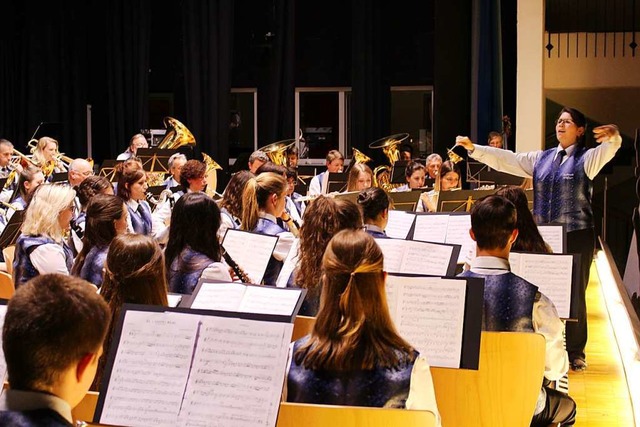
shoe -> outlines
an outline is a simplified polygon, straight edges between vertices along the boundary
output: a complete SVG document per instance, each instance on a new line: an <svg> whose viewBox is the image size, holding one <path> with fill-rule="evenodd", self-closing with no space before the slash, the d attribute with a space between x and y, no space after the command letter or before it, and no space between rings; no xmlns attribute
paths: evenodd
<svg viewBox="0 0 640 427"><path fill-rule="evenodd" d="M587 367L587 363L586 362L583 358L577 357L578 358L574 358L571 362L571 369L576 372L580 372L585 371Z"/></svg>

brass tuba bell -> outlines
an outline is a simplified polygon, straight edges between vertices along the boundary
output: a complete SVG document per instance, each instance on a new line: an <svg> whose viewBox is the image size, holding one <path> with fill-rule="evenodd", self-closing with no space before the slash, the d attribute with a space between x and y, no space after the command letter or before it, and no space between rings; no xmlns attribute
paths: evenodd
<svg viewBox="0 0 640 427"><path fill-rule="evenodd" d="M454 149L447 148L447 153L449 161L450 161L455 164L456 164L464 160L463 157L462 157L455 152Z"/></svg>
<svg viewBox="0 0 640 427"><path fill-rule="evenodd" d="M205 174L207 183L205 193L211 197L215 196L217 185L217 170L222 170L223 168L207 154L203 152L202 154L203 160L206 166L206 170Z"/></svg>
<svg viewBox="0 0 640 427"><path fill-rule="evenodd" d="M168 116L163 119L165 127L167 130L165 135L156 148L163 149L173 149L187 145L196 145L196 139L186 126L176 119Z"/></svg>
<svg viewBox="0 0 640 427"><path fill-rule="evenodd" d="M359 150L355 148L352 148L352 154L353 164L365 164L373 160L370 157L363 153Z"/></svg>
<svg viewBox="0 0 640 427"><path fill-rule="evenodd" d="M267 155L272 163L281 166L286 166L287 160L286 151L295 144L299 140L295 139L287 139L285 140L277 141L259 149Z"/></svg>
<svg viewBox="0 0 640 427"><path fill-rule="evenodd" d="M381 148L383 152L388 159L392 166L399 158L400 153L398 147L400 143L407 139L409 135L408 133L401 133L385 137L375 141L369 145L369 148L376 149Z"/></svg>

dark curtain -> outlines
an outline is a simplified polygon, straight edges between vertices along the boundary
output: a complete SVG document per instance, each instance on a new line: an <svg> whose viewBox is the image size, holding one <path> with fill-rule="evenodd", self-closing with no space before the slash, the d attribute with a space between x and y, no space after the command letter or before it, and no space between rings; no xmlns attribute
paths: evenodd
<svg viewBox="0 0 640 427"><path fill-rule="evenodd" d="M502 132L503 100L502 54L501 6L500 0L475 0L473 6L473 38L472 93L472 120L471 139L480 143L486 143L488 132L493 131Z"/></svg>
<svg viewBox="0 0 640 427"><path fill-rule="evenodd" d="M351 111L351 146L363 151L372 156L377 163L387 162L379 150L369 151L368 145L375 140L388 135L390 123L390 86L384 79L383 32L382 3L365 0L354 0L352 14L353 18L352 37L352 88ZM349 158L352 153L345 153Z"/></svg>
<svg viewBox="0 0 640 427"><path fill-rule="evenodd" d="M205 152L226 169L229 157L228 140L230 76L231 72L234 0L184 0L182 10L183 52L186 110L186 118L177 118L185 123L195 136L198 150ZM218 188L224 188L225 181L224 175L218 179Z"/></svg>
<svg viewBox="0 0 640 427"><path fill-rule="evenodd" d="M107 7L106 33L107 101L107 114L109 118L108 132L109 150L113 157L125 150L132 135L148 127L148 79L151 25L151 0L110 0Z"/></svg>
<svg viewBox="0 0 640 427"><path fill-rule="evenodd" d="M273 0L270 15L264 18L272 21L270 31L271 35L267 37L268 45L263 71L258 77L258 115L259 119L258 140L258 145L263 146L276 141L297 136L294 127L294 111L295 83L294 79L295 51L294 35L295 25L295 0Z"/></svg>
<svg viewBox="0 0 640 427"><path fill-rule="evenodd" d="M5 16L1 25L0 60L0 136L11 140L17 149L28 154L26 145L40 122L60 122L60 129L53 135L60 141L60 150L74 156L86 153L86 129L88 32L91 25L88 19L90 3L11 1L3 5Z"/></svg>

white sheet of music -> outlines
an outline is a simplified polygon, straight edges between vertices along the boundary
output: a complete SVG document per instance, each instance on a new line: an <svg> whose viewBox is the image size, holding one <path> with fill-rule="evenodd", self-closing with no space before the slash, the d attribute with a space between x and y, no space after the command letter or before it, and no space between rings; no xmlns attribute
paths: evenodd
<svg viewBox="0 0 640 427"><path fill-rule="evenodd" d="M196 309L202 309L228 311L237 311L244 296L247 288L244 284L232 282L204 282L200 288L192 301L191 308Z"/></svg>
<svg viewBox="0 0 640 427"><path fill-rule="evenodd" d="M461 245L461 250L458 259L458 263L463 263L468 260L475 258L475 251L476 245L469 233L471 226L471 219L470 215L449 215L449 219L447 227L447 233L445 243L457 244Z"/></svg>
<svg viewBox="0 0 640 427"><path fill-rule="evenodd" d="M453 247L425 242L384 238L377 238L376 241L382 250L384 257L384 268L386 272L413 274L436 275L442 276L447 274L447 270L450 263Z"/></svg>
<svg viewBox="0 0 640 427"><path fill-rule="evenodd" d="M199 316L177 313L127 311L120 341L108 386L107 395L99 422L105 424L135 426L176 426L179 412L190 369L199 323Z"/></svg>
<svg viewBox="0 0 640 427"><path fill-rule="evenodd" d="M523 253L511 253L509 257L512 272L530 282L538 287L540 292L547 296L554 304L561 318L570 318L570 311L572 276L573 255L558 255Z"/></svg>
<svg viewBox="0 0 640 427"><path fill-rule="evenodd" d="M390 309L391 315L400 335L425 356L431 366L442 367L459 368L460 364L464 321L466 286L466 281L449 279L426 277L402 277L389 275L386 282L387 294L395 295L395 302L391 299Z"/></svg>
<svg viewBox="0 0 640 427"><path fill-rule="evenodd" d="M385 231L388 237L399 239L406 239L416 217L416 215L411 213L395 210L388 210L388 222Z"/></svg>
<svg viewBox="0 0 640 427"><path fill-rule="evenodd" d="M268 314L292 316L301 294L301 289L290 288L286 289L264 286L265 287L248 286L239 308L239 312L262 314Z"/></svg>
<svg viewBox="0 0 640 427"><path fill-rule="evenodd" d="M231 257L246 273L254 283L258 284L263 277L270 259L277 243L278 237L274 236L231 229L228 229L223 240L223 245L225 249Z"/></svg>
<svg viewBox="0 0 640 427"><path fill-rule="evenodd" d="M405 240L385 238L375 238L376 242L382 251L384 258L383 267L386 272L401 272L403 259L405 248Z"/></svg>
<svg viewBox="0 0 640 427"><path fill-rule="evenodd" d="M181 302L182 298L183 295L179 294L169 294L167 295L168 303L169 307L177 307L180 302Z"/></svg>
<svg viewBox="0 0 640 427"><path fill-rule="evenodd" d="M295 269L296 265L298 261L299 239L297 237L293 242L291 248L287 257L284 262L276 282L276 286L282 288L286 287L290 276Z"/></svg>
<svg viewBox="0 0 640 427"><path fill-rule="evenodd" d="M7 373L7 368L2 345L2 335L0 332L0 381L5 381ZM2 330L7 309L7 305L3 304L0 307L0 331Z"/></svg>
<svg viewBox="0 0 640 427"><path fill-rule="evenodd" d="M564 237L563 226L559 225L538 225L538 229L543 239L552 249L554 254L563 254L563 239Z"/></svg>
<svg viewBox="0 0 640 427"><path fill-rule="evenodd" d="M215 317L203 317L198 343L193 360L193 365L180 415L181 425L202 426L206 425L227 426L275 426L281 395L293 325L286 323L267 322Z"/></svg>
<svg viewBox="0 0 640 427"><path fill-rule="evenodd" d="M436 214L430 215L418 215L416 216L413 240L426 241L430 242L445 243L447 232L447 228L449 220L449 215L444 215Z"/></svg>

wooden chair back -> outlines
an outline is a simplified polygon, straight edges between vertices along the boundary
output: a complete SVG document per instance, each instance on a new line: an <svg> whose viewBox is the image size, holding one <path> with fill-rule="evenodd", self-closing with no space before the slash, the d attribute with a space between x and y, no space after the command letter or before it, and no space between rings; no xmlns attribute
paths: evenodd
<svg viewBox="0 0 640 427"><path fill-rule="evenodd" d="M294 323L294 327L292 336L291 341L293 342L307 335L312 331L315 321L315 317L301 316L296 316Z"/></svg>
<svg viewBox="0 0 640 427"><path fill-rule="evenodd" d="M444 427L457 426L526 427L530 424L542 384L545 364L545 340L543 336L535 333L505 332L482 332L479 366L478 370L431 368L438 407Z"/></svg>
<svg viewBox="0 0 640 427"><path fill-rule="evenodd" d="M330 426L353 427L393 427L410 426L431 427L436 425L436 417L431 411L360 407L304 404L281 402L276 427L297 427L301 425L308 427L323 427Z"/></svg>
<svg viewBox="0 0 640 427"><path fill-rule="evenodd" d="M88 391L86 395L76 407L72 409L72 416L75 423L79 421L83 421L89 423L93 421L93 419L97 405L99 396L99 392Z"/></svg>
<svg viewBox="0 0 640 427"><path fill-rule="evenodd" d="M11 245L2 249L2 252L6 265L7 272L11 275L13 274L13 263L15 256L15 245Z"/></svg>
<svg viewBox="0 0 640 427"><path fill-rule="evenodd" d="M15 289L12 276L4 271L0 271L0 299L8 299L12 298L15 292Z"/></svg>

